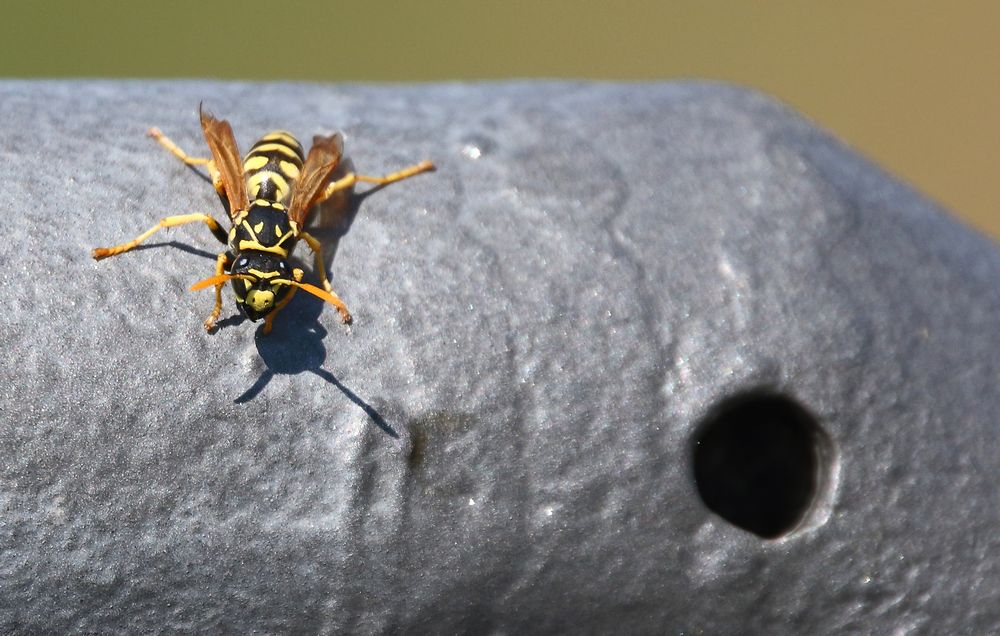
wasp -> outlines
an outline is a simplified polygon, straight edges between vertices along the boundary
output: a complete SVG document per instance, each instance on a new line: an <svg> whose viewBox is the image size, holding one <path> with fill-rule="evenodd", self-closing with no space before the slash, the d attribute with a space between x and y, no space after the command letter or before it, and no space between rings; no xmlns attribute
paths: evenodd
<svg viewBox="0 0 1000 636"><path fill-rule="evenodd" d="M259 139L241 160L231 125L199 108L200 124L212 158L191 157L156 128L149 129L150 136L187 166L206 166L213 185L229 214L231 226L228 232L209 214L198 213L167 216L133 240L110 247L93 249L92 256L96 261L133 250L161 229L201 222L228 248L217 255L214 275L194 284L190 291L215 287L215 305L203 326L211 332L222 310L222 287L230 280L239 310L252 322L264 318L263 335L270 333L274 318L291 300L298 289L303 290L334 306L345 324L353 320L346 306L333 290L324 268L321 243L305 230L311 211L335 194L362 182L383 186L435 169L433 162L423 161L391 174L375 177L349 172L336 179L332 178L343 157L343 138L339 133L328 136L316 136L307 155L296 138L286 131L270 132ZM322 288L303 282L303 271L290 265L289 258L298 240L304 240L314 254L315 272L322 282Z"/></svg>

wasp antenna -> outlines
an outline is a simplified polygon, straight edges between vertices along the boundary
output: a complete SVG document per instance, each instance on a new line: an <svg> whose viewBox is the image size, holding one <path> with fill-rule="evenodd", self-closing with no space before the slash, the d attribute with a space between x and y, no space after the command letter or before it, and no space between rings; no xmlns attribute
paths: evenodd
<svg viewBox="0 0 1000 636"><path fill-rule="evenodd" d="M190 287L189 291L197 291L212 286L219 285L233 279L252 279L253 277L245 275L235 274L220 274L222 275L213 276L200 281Z"/></svg>
<svg viewBox="0 0 1000 636"><path fill-rule="evenodd" d="M311 284L294 281L281 281L285 284L294 286L315 296L336 307L341 316L345 324L352 322L352 318L345 304L337 296Z"/></svg>
<svg viewBox="0 0 1000 636"><path fill-rule="evenodd" d="M336 306L337 304L333 296L322 289L307 283L302 283L290 280L284 283L299 288L327 302Z"/></svg>

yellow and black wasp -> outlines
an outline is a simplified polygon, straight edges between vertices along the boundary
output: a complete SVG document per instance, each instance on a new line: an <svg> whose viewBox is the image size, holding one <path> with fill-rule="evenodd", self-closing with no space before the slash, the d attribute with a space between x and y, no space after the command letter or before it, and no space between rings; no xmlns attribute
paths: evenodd
<svg viewBox="0 0 1000 636"><path fill-rule="evenodd" d="M221 313L222 302L221 291L226 281L231 281L239 309L251 322L264 318L263 334L270 333L275 315L292 299L296 290L301 289L320 298L336 307L344 323L352 321L348 309L333 290L325 271L320 242L304 230L310 211L338 192L352 187L357 182L385 185L434 169L433 163L425 161L379 178L349 172L336 180L330 180L342 160L343 146L342 135L315 136L307 156L296 138L284 131L271 132L260 138L241 161L230 123L200 110L201 125L212 158L190 157L155 127L149 134L187 166L206 165L216 191L228 208L231 224L228 234L211 215L199 213L169 216L131 241L107 248L97 248L92 251L93 259L99 260L132 250L160 229L202 221L228 249L218 255L214 275L193 285L191 291L215 286L215 306L203 325L210 331ZM302 282L303 270L290 267L288 259L299 238L304 240L314 253L316 272L322 281L323 288Z"/></svg>

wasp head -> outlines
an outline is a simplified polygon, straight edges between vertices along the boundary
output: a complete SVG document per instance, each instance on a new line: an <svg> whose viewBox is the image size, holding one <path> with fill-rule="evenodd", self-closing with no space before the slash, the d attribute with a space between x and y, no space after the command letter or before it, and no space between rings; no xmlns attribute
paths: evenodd
<svg viewBox="0 0 1000 636"><path fill-rule="evenodd" d="M289 282L293 272L285 259L277 255L264 252L251 252L241 254L235 261L231 269L232 283L238 305L242 313L253 322L268 315L290 292L292 288Z"/></svg>
<svg viewBox="0 0 1000 636"><path fill-rule="evenodd" d="M286 260L274 254L258 251L245 251L238 256L232 266L230 272L209 277L192 285L191 291L212 287L220 288L226 281L231 281L239 308L252 322L267 316L289 299L289 295L300 289L336 307L346 324L351 322L351 317L344 303L332 293L327 282L324 289L302 282L303 272L300 268L290 268Z"/></svg>

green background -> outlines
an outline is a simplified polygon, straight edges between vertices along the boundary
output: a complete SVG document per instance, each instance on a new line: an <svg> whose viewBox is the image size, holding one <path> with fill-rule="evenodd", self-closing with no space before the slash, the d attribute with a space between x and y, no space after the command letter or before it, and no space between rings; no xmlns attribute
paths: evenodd
<svg viewBox="0 0 1000 636"><path fill-rule="evenodd" d="M635 80L706 78L732 81L770 93L795 107L994 238L1000 238L1000 88L997 73L1000 56L1000 3L994 2L659 2L436 2L356 2L210 1L112 2L106 1L7 3L0 26L0 76L19 77L202 77L228 79L343 81L440 81L530 77Z"/></svg>

